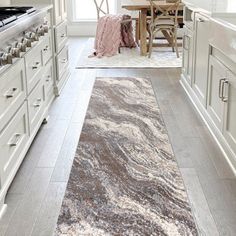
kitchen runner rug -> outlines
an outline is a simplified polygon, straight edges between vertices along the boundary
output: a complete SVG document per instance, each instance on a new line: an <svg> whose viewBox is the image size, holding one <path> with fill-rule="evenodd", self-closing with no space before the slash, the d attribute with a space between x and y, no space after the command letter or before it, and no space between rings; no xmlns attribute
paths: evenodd
<svg viewBox="0 0 236 236"><path fill-rule="evenodd" d="M64 235L68 236L89 235L99 236L110 235L125 235L129 236L138 235L166 235L175 236L194 235L198 234L182 178L168 138L167 131L157 104L150 80L138 78L97 78L94 87L75 157L57 225L55 235Z"/></svg>
<svg viewBox="0 0 236 236"><path fill-rule="evenodd" d="M168 47L165 47L153 48L152 58L149 58L146 56L141 56L138 48L131 49L127 48L121 48L121 53L111 57L107 57L99 58L95 57L89 58L88 56L94 52L93 48L94 42L94 38L89 38L82 51L78 62L76 68L79 69L86 68L90 69L95 68L173 68L182 66L182 51L181 47L179 48L180 52L180 58L177 58L176 53L172 52L172 48Z"/></svg>

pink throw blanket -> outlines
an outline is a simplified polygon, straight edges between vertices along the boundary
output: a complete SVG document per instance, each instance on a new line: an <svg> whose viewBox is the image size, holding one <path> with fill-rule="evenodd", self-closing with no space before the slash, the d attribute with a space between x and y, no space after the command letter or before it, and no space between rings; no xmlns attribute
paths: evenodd
<svg viewBox="0 0 236 236"><path fill-rule="evenodd" d="M107 15L105 16L100 18L98 22L95 43L94 49L95 47L96 52L93 54L100 58L104 56L108 56L108 57L116 55L120 46L126 46L132 48L132 47L136 47L136 45L133 38L133 31L132 24L131 22L123 24L121 24L121 23L123 19L127 20L130 16L114 15Z"/></svg>

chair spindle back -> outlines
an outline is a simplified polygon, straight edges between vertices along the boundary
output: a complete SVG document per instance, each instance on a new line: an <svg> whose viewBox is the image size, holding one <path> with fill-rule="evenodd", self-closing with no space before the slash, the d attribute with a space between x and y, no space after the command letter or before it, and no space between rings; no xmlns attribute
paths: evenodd
<svg viewBox="0 0 236 236"><path fill-rule="evenodd" d="M166 7L162 7L158 4L158 0L149 0L151 7L151 22L156 22L160 19L172 19L177 26L178 22L178 12L181 1L182 0L177 0L176 2L170 3L170 5Z"/></svg>
<svg viewBox="0 0 236 236"><path fill-rule="evenodd" d="M106 15L110 13L109 4L109 0L94 0L95 6L96 6L97 14L97 18L98 20L101 16L102 15Z"/></svg>

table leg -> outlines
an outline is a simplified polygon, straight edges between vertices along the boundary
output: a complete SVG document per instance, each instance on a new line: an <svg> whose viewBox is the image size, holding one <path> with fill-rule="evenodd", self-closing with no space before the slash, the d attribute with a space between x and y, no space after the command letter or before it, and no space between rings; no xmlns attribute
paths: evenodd
<svg viewBox="0 0 236 236"><path fill-rule="evenodd" d="M141 55L146 56L147 52L147 41L146 43L147 39L147 9L143 9L141 10L140 19L140 51Z"/></svg>

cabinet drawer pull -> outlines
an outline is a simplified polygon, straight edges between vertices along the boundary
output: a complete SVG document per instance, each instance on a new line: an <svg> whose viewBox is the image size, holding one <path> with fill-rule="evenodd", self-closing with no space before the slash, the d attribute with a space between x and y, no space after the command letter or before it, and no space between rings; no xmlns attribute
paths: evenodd
<svg viewBox="0 0 236 236"><path fill-rule="evenodd" d="M222 79L220 79L219 82L219 97L222 101L223 95L223 91L222 86L223 82L227 79L224 78Z"/></svg>
<svg viewBox="0 0 236 236"><path fill-rule="evenodd" d="M65 58L59 61L64 64L67 63L68 60Z"/></svg>
<svg viewBox="0 0 236 236"><path fill-rule="evenodd" d="M66 34L62 34L61 37L61 38L65 38L66 36Z"/></svg>
<svg viewBox="0 0 236 236"><path fill-rule="evenodd" d="M45 52L48 51L49 47L50 46L47 46L43 49Z"/></svg>
<svg viewBox="0 0 236 236"><path fill-rule="evenodd" d="M35 64L36 65L31 68L34 70L35 70L39 68L40 62L36 62Z"/></svg>
<svg viewBox="0 0 236 236"><path fill-rule="evenodd" d="M200 18L199 18L196 20L200 23L204 23L206 21L204 19Z"/></svg>
<svg viewBox="0 0 236 236"><path fill-rule="evenodd" d="M183 47L185 50L189 50L190 46L190 37L186 35L184 35L183 46Z"/></svg>
<svg viewBox="0 0 236 236"><path fill-rule="evenodd" d="M50 82L51 78L50 74L49 76L48 74L46 81L46 82Z"/></svg>
<svg viewBox="0 0 236 236"><path fill-rule="evenodd" d="M19 133L15 134L11 139L12 141L9 142L8 145L11 147L16 147L19 143L21 139L21 134L17 134Z"/></svg>
<svg viewBox="0 0 236 236"><path fill-rule="evenodd" d="M37 108L41 106L42 99L40 98L38 98L36 103L33 104L34 107Z"/></svg>
<svg viewBox="0 0 236 236"><path fill-rule="evenodd" d="M17 89L18 88L13 88L11 89L7 92L6 93L4 96L8 99L13 98L15 93L16 93Z"/></svg>
<svg viewBox="0 0 236 236"><path fill-rule="evenodd" d="M230 81L226 80L224 82L223 80L222 91L223 96L222 94L222 100L223 102L227 102L228 100L228 95L225 95L225 85L228 85L230 83L228 82Z"/></svg>

